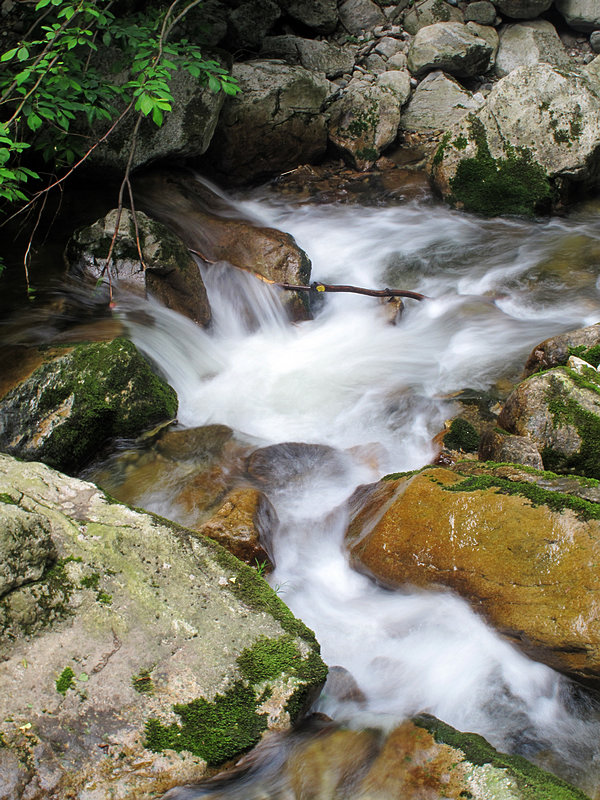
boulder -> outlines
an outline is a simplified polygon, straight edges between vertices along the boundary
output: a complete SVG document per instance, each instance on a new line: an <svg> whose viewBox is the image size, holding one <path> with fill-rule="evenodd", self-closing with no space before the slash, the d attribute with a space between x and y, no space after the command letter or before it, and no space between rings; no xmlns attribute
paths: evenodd
<svg viewBox="0 0 600 800"><path fill-rule="evenodd" d="M247 462L247 473L252 482L260 488L278 491L288 489L293 485L300 487L308 475L317 480L320 472L325 476L344 475L351 464L349 456L330 446L292 442L287 442L261 448L253 452Z"/></svg>
<svg viewBox="0 0 600 800"><path fill-rule="evenodd" d="M600 28L600 7L596 0L555 0L555 6L562 15L570 27L576 30L586 32L592 31Z"/></svg>
<svg viewBox="0 0 600 800"><path fill-rule="evenodd" d="M435 71L430 73L420 82L408 104L402 113L400 124L401 128L409 131L446 130L454 125L470 112L474 112L484 103L483 96L474 97L472 93L464 89L456 80L440 71Z"/></svg>
<svg viewBox="0 0 600 800"><path fill-rule="evenodd" d="M482 435L479 447L479 459L497 462L506 462L525 465L539 470L543 470L543 462L539 451L532 440L526 436L511 435L501 429L495 428L487 431Z"/></svg>
<svg viewBox="0 0 600 800"><path fill-rule="evenodd" d="M247 0L228 12L228 43L231 49L248 49L257 51L274 24L281 16L281 10L280 5L272 0Z"/></svg>
<svg viewBox="0 0 600 800"><path fill-rule="evenodd" d="M21 463L0 454L0 528L19 511L24 521L20 541L27 542L40 517L55 548L41 575L3 593L0 614L1 733L0 774L11 778L1 786L5 800L42 797L52 800L116 797L149 800L176 785L196 781L207 770L239 755L256 744L267 729L286 729L318 692L327 675L313 634L287 609L263 579L216 544L171 523L113 502L92 484L62 475L40 464Z"/></svg>
<svg viewBox="0 0 600 800"><path fill-rule="evenodd" d="M195 78L180 69L172 75L170 86L173 97L172 110L165 115L162 127L157 127L148 117L142 121L136 140L131 168L136 169L155 160L197 158L206 152L213 136L225 98L224 92L213 93L200 78ZM108 139L95 149L86 163L100 171L110 171L122 176L128 164L137 115L128 115ZM102 130L95 133L96 137L104 133L107 126L103 125Z"/></svg>
<svg viewBox="0 0 600 800"><path fill-rule="evenodd" d="M147 361L141 356L132 343L124 339L80 345L39 367L23 382L7 393L0 402L0 449L25 460L40 460L52 466L74 473L97 455L100 448L111 439L136 437L146 429L173 418L177 411L177 397L173 389L153 372Z"/></svg>
<svg viewBox="0 0 600 800"><path fill-rule="evenodd" d="M329 139L342 153L347 160L359 170L367 169L375 162L383 150L396 140L401 114L401 108L408 98L410 91L410 78L406 71L394 70L381 74L374 83L353 82L340 99L334 102L330 108Z"/></svg>
<svg viewBox="0 0 600 800"><path fill-rule="evenodd" d="M403 20L403 26L406 31L414 36L421 28L437 23L443 23L452 21L461 23L465 21L462 11L453 5L443 0L422 0L413 5L410 9L405 12Z"/></svg>
<svg viewBox="0 0 600 800"><path fill-rule="evenodd" d="M494 67L499 44L499 37L498 33L494 27L479 24L473 21L466 22L466 27L469 32L483 39L489 44L492 49L492 53L490 57L489 69Z"/></svg>
<svg viewBox="0 0 600 800"><path fill-rule="evenodd" d="M494 0L494 3L499 12L513 18L524 19L531 19L536 17L548 10L552 4L552 0Z"/></svg>
<svg viewBox="0 0 600 800"><path fill-rule="evenodd" d="M583 76L542 64L517 68L495 85L481 109L467 117L446 133L431 163L431 174L435 184L444 197L457 206L486 215L509 214L531 214L550 206L552 188L566 200L573 183L588 187L597 186L600 167L600 100Z"/></svg>
<svg viewBox="0 0 600 800"><path fill-rule="evenodd" d="M559 67L568 67L570 63L569 57L553 25L545 20L534 20L527 22L508 25L502 28L500 32L500 41L495 63L494 72L499 77L503 77L519 66L528 65L544 62Z"/></svg>
<svg viewBox="0 0 600 800"><path fill-rule="evenodd" d="M151 212L179 236L186 246L196 251L208 262L224 262L236 267L262 275L270 281L306 285L310 282L311 262L290 234L271 228L261 227L250 221L239 218L239 212L233 213L220 196L193 175L171 171L146 174L135 182L136 203L143 208L145 203ZM306 298L303 293L286 292L283 301L294 316L305 313Z"/></svg>
<svg viewBox="0 0 600 800"><path fill-rule="evenodd" d="M600 506L565 490L560 478L526 468L508 468L502 475L496 466L470 462L476 474L468 474L461 463L455 469L427 468L415 474L394 476L356 491L347 539L352 563L390 588L411 585L424 588L445 587L460 594L496 628L534 658L571 675L597 682L600 678L600 623L594 610L600 585L600 574L595 566L600 555ZM597 491L598 483L589 481Z"/></svg>
<svg viewBox="0 0 600 800"><path fill-rule="evenodd" d="M527 359L524 370L524 377L528 377L534 373L549 369L553 367L565 365L570 355L576 355L588 361L592 366L597 367L600 363L600 323L591 326L562 334L545 340L534 348Z"/></svg>
<svg viewBox="0 0 600 800"><path fill-rule="evenodd" d="M354 67L358 47L352 45L340 46L324 40L313 40L290 35L268 37L263 41L261 56L278 59L282 59L288 63L295 64L299 63L305 68L313 71L325 73L327 78L334 78L346 73L351 73Z"/></svg>
<svg viewBox="0 0 600 800"><path fill-rule="evenodd" d="M541 454L545 468L560 472L573 472L595 478L600 478L600 375L593 367L589 366L580 371L567 367L558 367L534 375L519 383L507 399L498 419L499 424L510 433L529 437Z"/></svg>
<svg viewBox="0 0 600 800"><path fill-rule="evenodd" d="M406 43L400 39L390 36L384 36L378 40L374 48L374 53L380 56L386 61L398 54L404 52L406 48Z"/></svg>
<svg viewBox="0 0 600 800"><path fill-rule="evenodd" d="M380 6L370 0L345 0L339 6L339 16L342 27L351 35L357 35L364 31L370 31L375 27L386 24L387 20Z"/></svg>
<svg viewBox="0 0 600 800"><path fill-rule="evenodd" d="M442 70L458 77L472 77L486 71L493 56L493 49L485 39L476 35L460 22L450 22L430 25L419 30L411 43L408 55L408 66L410 71L418 77L435 70Z"/></svg>
<svg viewBox="0 0 600 800"><path fill-rule="evenodd" d="M125 289L144 296L150 294L160 300L162 304L188 317L198 324L205 326L209 324L211 316L207 295L197 264L184 244L162 224L149 218L139 210L134 216L128 209L122 209L111 261L109 268L112 286L115 290ZM96 282L101 280L107 285L109 276L103 272L117 223L118 212L115 208L103 218L89 226L79 230L72 236L67 246L66 258L71 273L89 275ZM142 265L137 244L138 237L143 261Z"/></svg>
<svg viewBox="0 0 600 800"><path fill-rule="evenodd" d="M487 0L476 0L476 2L472 2L467 5L464 15L465 22L472 21L478 24L486 26L490 26L495 23L496 15L496 10L493 4Z"/></svg>
<svg viewBox="0 0 600 800"><path fill-rule="evenodd" d="M318 33L325 34L331 33L335 30L338 20L338 9L336 0L310 0L310 3L305 0L279 0L280 7L293 19Z"/></svg>
<svg viewBox="0 0 600 800"><path fill-rule="evenodd" d="M325 153L327 138L325 117L322 112L324 103L330 92L330 86L325 77L305 68L276 61L256 60L234 65L233 74L241 89L240 95L228 98L224 106L208 157L213 168L231 183L240 184L261 179L317 159Z"/></svg>

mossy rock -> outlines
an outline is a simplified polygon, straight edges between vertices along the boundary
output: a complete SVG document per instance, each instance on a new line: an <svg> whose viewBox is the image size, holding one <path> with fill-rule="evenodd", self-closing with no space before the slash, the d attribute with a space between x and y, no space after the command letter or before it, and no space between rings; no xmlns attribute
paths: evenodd
<svg viewBox="0 0 600 800"><path fill-rule="evenodd" d="M68 472L76 472L97 455L100 448L110 439L135 437L148 428L176 416L178 402L175 391L154 372L132 343L120 337L112 341L80 345L35 370L28 379L5 395L0 404L0 447L6 452L27 460L38 460Z"/></svg>
<svg viewBox="0 0 600 800"><path fill-rule="evenodd" d="M567 478L517 465L484 465L473 462L457 465L453 470L430 467L359 489L353 502L354 509L346 539L353 565L392 589L409 584L425 588L446 587L458 593L528 655L559 670L595 683L600 682L600 624L594 611L600 586L600 506L596 480Z"/></svg>
<svg viewBox="0 0 600 800"><path fill-rule="evenodd" d="M53 548L37 573L27 575L28 584L13 583L0 599L0 655L3 665L3 691L0 695L0 773L15 777L13 800L32 792L42 777L49 782L48 800L83 799L92 777L99 796L115 795L150 800L174 786L197 781L210 765L215 767L253 747L267 729L286 730L316 698L328 672L313 633L293 614L255 570L243 564L212 541L168 521L109 500L95 485L58 473L42 464L21 462L0 453L0 495L11 502L0 502L0 528L17 513L42 517ZM19 562L13 566L17 578L25 573Z"/></svg>

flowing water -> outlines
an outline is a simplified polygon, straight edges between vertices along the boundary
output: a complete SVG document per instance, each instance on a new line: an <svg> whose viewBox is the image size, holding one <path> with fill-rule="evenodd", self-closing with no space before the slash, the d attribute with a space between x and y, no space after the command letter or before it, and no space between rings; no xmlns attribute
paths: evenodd
<svg viewBox="0 0 600 800"><path fill-rule="evenodd" d="M464 731L480 732L496 747L542 761L591 792L600 763L600 724L593 704L549 668L528 659L497 635L457 597L443 592L387 591L349 568L342 541L347 520L346 502L358 484L376 480L385 473L424 466L433 456L431 440L455 410L450 395L468 388L474 393L495 392L517 378L529 350L545 337L600 321L600 221L592 209L551 221L482 220L423 201L384 207L294 204L267 190L228 203L232 213L290 232L313 261L313 277L324 282L413 289L433 298L422 304L409 299L399 324L389 325L376 299L330 294L312 321L290 324L277 291L245 273L215 264L204 271L215 321L210 333L155 303L145 308L123 306L122 314L133 341L159 366L180 397L179 423L189 427L223 422L254 447L283 442L320 443L341 451L336 470L313 466L290 483L275 476L268 491L280 521L272 546L276 568L270 579L292 611L316 632L326 663L349 669L367 700L361 703L324 694L316 707L345 725L386 727L423 710ZM162 514L177 516L167 489L136 499ZM179 800L205 795L201 791L180 789L168 795ZM249 798L250 790L232 785L223 796ZM264 796L279 796L273 787Z"/></svg>

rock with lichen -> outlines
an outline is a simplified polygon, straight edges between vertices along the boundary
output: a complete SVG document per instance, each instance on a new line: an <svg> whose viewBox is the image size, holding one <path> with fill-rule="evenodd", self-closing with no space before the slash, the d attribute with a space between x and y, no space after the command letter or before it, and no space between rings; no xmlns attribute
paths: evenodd
<svg viewBox="0 0 600 800"><path fill-rule="evenodd" d="M38 460L69 472L76 472L97 455L102 446L112 439L136 437L145 430L176 415L178 403L175 391L154 372L132 343L125 339L118 338L111 341L77 345L36 368L29 377L9 391L0 401L0 447L3 451L27 460Z"/></svg>
<svg viewBox="0 0 600 800"><path fill-rule="evenodd" d="M593 187L597 185L600 160L600 97L583 76L540 63L515 69L495 85L481 109L469 115L445 134L430 164L432 179L442 195L455 206L486 215L514 214L529 215L548 208L558 199L568 200L574 187Z"/></svg>
<svg viewBox="0 0 600 800"><path fill-rule="evenodd" d="M238 756L256 744L266 730L286 730L318 692L327 672L312 632L297 620L258 574L211 541L167 521L111 501L93 484L67 477L39 463L25 463L0 454L0 529L5 531L0 548L8 553L0 585L0 742L0 774L4 800L43 796L49 800L83 800L93 795L150 800L175 785L198 780L208 769ZM11 541L28 545L28 553L18 557Z"/></svg>
<svg viewBox="0 0 600 800"><path fill-rule="evenodd" d="M356 491L352 504L353 510L346 540L353 565L388 587L412 586L451 589L463 597L497 629L533 658L579 678L596 682L600 681L600 626L595 611L600 584L600 576L595 566L600 558L600 484L594 480L556 475L521 466L478 462L460 462L452 470L430 467L415 473L393 476Z"/></svg>
<svg viewBox="0 0 600 800"><path fill-rule="evenodd" d="M449 22L430 25L420 29L412 40L408 54L408 67L411 72L419 78L434 70L440 70L458 77L472 77L486 71L494 54L494 49L487 39L478 35L467 26L459 22Z"/></svg>

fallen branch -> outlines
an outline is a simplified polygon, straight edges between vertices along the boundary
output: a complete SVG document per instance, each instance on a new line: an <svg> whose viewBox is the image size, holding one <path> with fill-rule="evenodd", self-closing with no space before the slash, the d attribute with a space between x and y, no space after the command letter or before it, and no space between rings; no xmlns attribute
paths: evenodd
<svg viewBox="0 0 600 800"><path fill-rule="evenodd" d="M375 297L404 297L421 301L431 299L423 294L409 290L391 289L387 288L379 290L365 288L348 285L332 285L321 283L316 281L309 285L296 285L277 282L255 272L250 267L238 267L245 271L250 272L259 280L287 291L321 292L341 292L352 293ZM209 264L214 264L218 262L209 259L199 251L192 248L188 248L189 251L200 258L205 262Z"/></svg>

